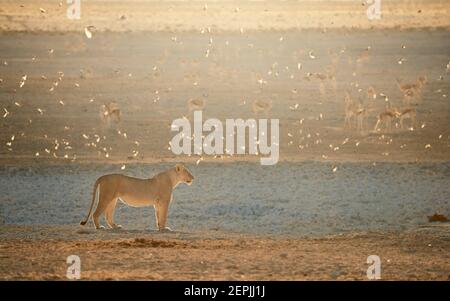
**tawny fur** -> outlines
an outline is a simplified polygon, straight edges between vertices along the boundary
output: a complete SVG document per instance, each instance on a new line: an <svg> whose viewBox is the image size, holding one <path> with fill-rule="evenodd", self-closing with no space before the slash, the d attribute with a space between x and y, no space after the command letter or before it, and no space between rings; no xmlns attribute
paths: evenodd
<svg viewBox="0 0 450 301"><path fill-rule="evenodd" d="M114 121L118 124L121 120L121 111L118 106L116 102L110 102L110 103L102 105L101 110L101 115L102 121L108 124L111 122L109 121Z"/></svg>
<svg viewBox="0 0 450 301"><path fill-rule="evenodd" d="M88 221L91 215L97 192L99 189L99 199L97 207L93 215L94 226L98 229L105 228L99 224L100 215L105 214L107 223L110 228L121 228L121 226L114 223L114 212L116 205L118 199L131 206L135 207L154 206L157 226L160 231L169 230L166 226L169 206L172 199L173 189L180 183L186 183L190 185L195 177L182 165L178 164L176 166L161 173L152 178L146 179L135 178L119 174L113 174L105 175L99 178L95 181L91 205L86 219L79 223L84 226Z"/></svg>
<svg viewBox="0 0 450 301"><path fill-rule="evenodd" d="M386 110L380 113L377 117L377 121L375 125L374 130L375 132L381 129L381 125L384 124L385 124L385 128L387 132L390 132L392 128L392 121L395 117L396 119L396 112L392 110L388 109L386 109Z"/></svg>
<svg viewBox="0 0 450 301"><path fill-rule="evenodd" d="M417 112L415 108L407 108L396 112L396 116L398 117L400 121L400 126L402 130L404 127L404 120L409 118L411 121L411 126L413 129L416 125L416 120Z"/></svg>

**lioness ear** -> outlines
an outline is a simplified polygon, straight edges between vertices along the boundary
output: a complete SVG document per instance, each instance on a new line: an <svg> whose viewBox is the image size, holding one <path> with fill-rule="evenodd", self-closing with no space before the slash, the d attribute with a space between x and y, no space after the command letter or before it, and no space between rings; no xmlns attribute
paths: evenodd
<svg viewBox="0 0 450 301"><path fill-rule="evenodd" d="M180 172L181 170L181 166L178 164L175 166L176 172Z"/></svg>

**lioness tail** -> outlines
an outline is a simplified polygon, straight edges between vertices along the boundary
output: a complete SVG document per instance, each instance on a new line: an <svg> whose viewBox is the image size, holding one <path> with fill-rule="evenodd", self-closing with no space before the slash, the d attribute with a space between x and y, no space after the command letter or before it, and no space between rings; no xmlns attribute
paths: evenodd
<svg viewBox="0 0 450 301"><path fill-rule="evenodd" d="M90 217L93 206L96 198L97 190L99 183L100 178L98 179L97 179L94 185L93 192L92 200L90 208L87 216L86 219L81 221L80 224L80 225L84 226L88 221Z"/></svg>

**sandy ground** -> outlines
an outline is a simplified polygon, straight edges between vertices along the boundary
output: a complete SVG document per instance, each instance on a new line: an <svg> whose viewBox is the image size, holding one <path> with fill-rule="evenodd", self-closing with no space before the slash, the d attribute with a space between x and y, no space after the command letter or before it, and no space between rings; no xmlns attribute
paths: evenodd
<svg viewBox="0 0 450 301"><path fill-rule="evenodd" d="M199 2L111 1L82 1L82 19L67 20L65 2L51 1L0 1L0 268L0 279L65 279L66 257L75 253L82 258L82 279L366 279L367 255L382 257L382 279L449 279L449 224L428 224L427 216L437 213L450 216L450 121L449 83L450 25L448 1L383 1L382 20L370 22L360 1L241 1ZM189 115L187 100L200 97L205 101L204 118L280 118L280 161L276 166L262 167L255 156L212 157L176 156L167 148L171 139L170 124L176 118ZM177 162L184 162L196 176L195 185L177 187L169 218L170 225L180 233L155 234L153 209L133 209L120 204L115 218L126 230L95 232L91 226L81 230L77 224L86 213L94 180L105 173L119 172L138 177L150 177ZM373 131L378 115L388 106L405 109L397 82L412 83L421 75L428 78L420 96L410 104L417 112L417 125L401 129L396 118L392 130ZM346 91L367 110L363 131L344 127L344 97ZM108 125L101 121L100 106L115 100L122 113L122 122ZM265 114L255 114L251 108L254 101L272 101L272 108ZM375 88L376 99L367 96L368 87ZM86 37L84 27L91 25L92 39Z"/></svg>
<svg viewBox="0 0 450 301"><path fill-rule="evenodd" d="M366 273L368 266L366 262L369 255L378 255L381 260L381 278L385 280L450 280L450 259L449 255L450 243L449 229L448 224L444 226L429 226L401 232L381 232L357 233L316 238L294 238L251 236L220 231L212 232L188 232L165 234L154 233L150 231L111 231L79 230L75 227L49 226L4 226L0 228L0 279L65 279L67 267L66 258L70 255L79 255L81 262L81 279L212 280L367 280Z"/></svg>
<svg viewBox="0 0 450 301"><path fill-rule="evenodd" d="M85 216L89 205L92 181L99 175L120 170L120 165L83 165L77 164L40 167L3 167L0 178L2 224L0 228L0 279L64 279L66 269L65 258L73 253L82 259L82 279L213 280L298 280L311 279L366 280L367 256L378 255L382 260L382 278L402 280L448 280L450 276L450 223L428 223L427 216L437 212L448 216L450 193L448 164L418 164L380 163L376 164L348 163L339 165L339 171L333 174L330 163L306 162L301 164L281 163L269 171L257 164L236 162L227 164L207 163L189 166L196 177L195 185L177 187L169 215L169 225L178 232L169 234L155 233L155 222L152 208L132 208L119 204L114 221L123 225L123 230L94 231L92 223L82 228L76 224ZM128 167L127 174L147 178L170 164L136 164Z"/></svg>

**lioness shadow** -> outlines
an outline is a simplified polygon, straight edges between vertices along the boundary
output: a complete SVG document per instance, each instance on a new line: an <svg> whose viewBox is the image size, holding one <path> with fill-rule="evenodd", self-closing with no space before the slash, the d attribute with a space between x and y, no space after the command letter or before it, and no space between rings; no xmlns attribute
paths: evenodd
<svg viewBox="0 0 450 301"><path fill-rule="evenodd" d="M179 231L175 230L167 231L160 231L156 229L125 229L121 228L123 229L107 229L106 231L111 233L128 234L153 234L157 235L174 234L188 234L188 232Z"/></svg>
<svg viewBox="0 0 450 301"><path fill-rule="evenodd" d="M80 234L100 234L104 233L119 234L148 234L157 235L178 234L189 234L189 232L177 231L178 230L164 231L160 231L156 229L106 229L80 228L82 229L78 229L77 233Z"/></svg>

